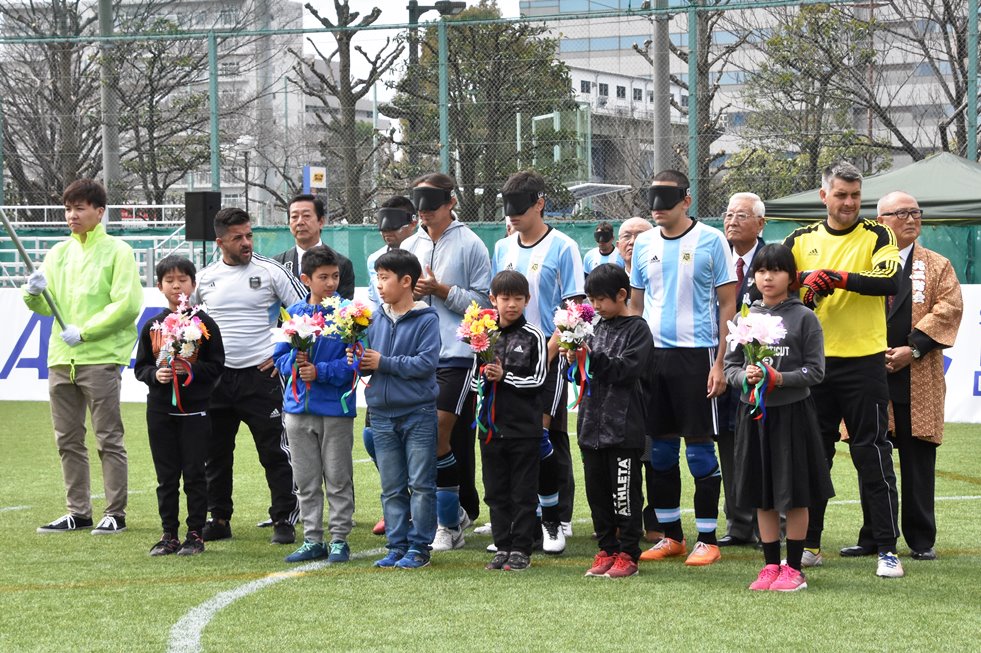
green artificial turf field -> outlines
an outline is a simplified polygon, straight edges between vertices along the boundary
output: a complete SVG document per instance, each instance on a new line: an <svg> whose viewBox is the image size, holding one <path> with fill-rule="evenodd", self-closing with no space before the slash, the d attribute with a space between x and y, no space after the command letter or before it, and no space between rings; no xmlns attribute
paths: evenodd
<svg viewBox="0 0 981 653"><path fill-rule="evenodd" d="M34 528L64 514L63 485L45 403L0 402L0 561L0 651L457 651L525 651L778 650L886 651L907 650L977 650L981 624L981 519L980 429L975 425L948 425L947 442L938 452L938 562L912 562L902 540L899 549L908 576L897 580L876 579L874 558L842 559L836 549L854 543L860 519L854 471L841 444L833 473L838 495L828 510L824 567L808 572L808 590L794 594L748 592L763 559L749 548L725 549L723 561L708 568L686 568L680 560L641 564L640 576L617 581L582 577L595 552L582 485L577 490L575 533L562 557L534 556L532 568L524 573L486 572L488 536L468 535L465 549L435 555L431 567L416 571L387 571L371 568L385 541L369 531L380 515L378 475L361 447L359 419L355 438L357 526L350 540L355 561L332 567L319 563L298 567L281 561L294 548L268 544L269 530L254 527L266 514L268 492L248 431L240 432L235 471L234 539L210 544L205 554L191 558L146 556L160 534L142 404L124 404L130 464L130 500L126 533L99 538L83 533L38 535ZM93 492L101 493L101 476L92 436ZM684 475L683 508L691 506L691 480ZM694 531L691 510L683 516L687 532ZM105 505L100 495L94 500L96 519Z"/></svg>

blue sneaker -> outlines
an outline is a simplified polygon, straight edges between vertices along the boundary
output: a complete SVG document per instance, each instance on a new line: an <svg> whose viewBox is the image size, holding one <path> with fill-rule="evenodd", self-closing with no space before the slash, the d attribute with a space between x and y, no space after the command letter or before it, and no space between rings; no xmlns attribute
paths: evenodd
<svg viewBox="0 0 981 653"><path fill-rule="evenodd" d="M430 563L430 557L429 553L424 553L414 549L411 549L396 563L395 567L402 569L416 569L428 566Z"/></svg>
<svg viewBox="0 0 981 653"><path fill-rule="evenodd" d="M350 561L350 549L348 543L342 540L333 540L329 546L329 554L326 560L330 563L342 563Z"/></svg>
<svg viewBox="0 0 981 653"><path fill-rule="evenodd" d="M374 564L375 567L384 568L394 568L401 559L405 556L405 552L399 549L390 549L384 558L377 560Z"/></svg>
<svg viewBox="0 0 981 653"><path fill-rule="evenodd" d="M324 543L305 540L303 544L295 551L291 554L285 557L285 561L289 563L301 562L323 558L328 556L328 551L327 547Z"/></svg>

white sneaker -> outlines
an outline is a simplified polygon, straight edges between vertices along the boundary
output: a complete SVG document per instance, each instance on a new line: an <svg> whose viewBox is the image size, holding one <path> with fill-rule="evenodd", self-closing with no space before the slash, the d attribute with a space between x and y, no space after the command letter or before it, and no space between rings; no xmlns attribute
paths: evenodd
<svg viewBox="0 0 981 653"><path fill-rule="evenodd" d="M561 522L561 528L563 533L566 538L573 537L572 521L566 522Z"/></svg>
<svg viewBox="0 0 981 653"><path fill-rule="evenodd" d="M904 576L904 571L898 556L894 553L878 553L878 560L876 576L886 578L900 578Z"/></svg>
<svg viewBox="0 0 981 653"><path fill-rule="evenodd" d="M465 541L462 528L458 528L452 529L440 526L437 530L436 534L431 546L433 551L447 551L461 548L465 545Z"/></svg>
<svg viewBox="0 0 981 653"><path fill-rule="evenodd" d="M556 555L562 553L566 546L566 538L560 523L558 522L543 522L542 526L543 540L542 545L544 553Z"/></svg>
<svg viewBox="0 0 981 653"><path fill-rule="evenodd" d="M474 528L473 533L479 535L490 535L492 532L491 522L488 522L481 526Z"/></svg>
<svg viewBox="0 0 981 653"><path fill-rule="evenodd" d="M823 565L823 557L819 549L816 553L808 549L805 549L802 556L801 562L801 566L806 568L815 567L819 567Z"/></svg>
<svg viewBox="0 0 981 653"><path fill-rule="evenodd" d="M459 520L458 528L461 532L473 525L473 522L466 511L461 507L459 511Z"/></svg>
<svg viewBox="0 0 981 653"><path fill-rule="evenodd" d="M498 550L495 544L493 542L489 544L488 544L486 548L486 551L490 553L496 553Z"/></svg>

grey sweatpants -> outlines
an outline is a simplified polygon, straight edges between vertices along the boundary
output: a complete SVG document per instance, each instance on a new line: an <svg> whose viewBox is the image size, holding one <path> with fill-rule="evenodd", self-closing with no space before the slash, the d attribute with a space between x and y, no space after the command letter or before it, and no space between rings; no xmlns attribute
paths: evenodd
<svg viewBox="0 0 981 653"><path fill-rule="evenodd" d="M354 508L353 459L353 418L285 413L285 421L294 479L304 531L304 539L315 542L324 542L323 516L325 492L329 508L328 526L332 540L345 540L352 529Z"/></svg>

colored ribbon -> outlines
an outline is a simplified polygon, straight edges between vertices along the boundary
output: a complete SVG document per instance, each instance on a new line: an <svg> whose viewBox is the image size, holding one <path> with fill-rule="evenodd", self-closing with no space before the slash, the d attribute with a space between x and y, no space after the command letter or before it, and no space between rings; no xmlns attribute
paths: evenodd
<svg viewBox="0 0 981 653"><path fill-rule="evenodd" d="M477 402L476 419L472 425L479 429L480 432L486 432L487 436L484 442L485 444L489 443L495 430L496 409L495 405L497 381L490 383L489 391L485 394L485 384L486 378L485 373L486 363L479 368L479 376L477 382Z"/></svg>
<svg viewBox="0 0 981 653"><path fill-rule="evenodd" d="M341 400L342 408L345 413L348 412L347 399L356 390L359 380L363 382L367 388L368 384L363 379L360 372L360 364L364 356L366 349L364 344L359 340L352 343L352 352L354 359L352 364L352 368L355 372L351 388L341 396Z"/></svg>
<svg viewBox="0 0 981 653"><path fill-rule="evenodd" d="M766 417L765 397L773 388L772 381L775 374L774 370L768 365L761 362L755 364L762 370L763 377L750 389L749 383L744 376L742 387L743 393L748 393L750 409L749 414L757 421L765 421Z"/></svg>
<svg viewBox="0 0 981 653"><path fill-rule="evenodd" d="M185 412L182 406L179 389L181 385L186 387L193 381L193 374L190 362L183 358L179 357L175 357L170 360L170 365L172 373L172 405L177 407L181 414ZM187 377L183 383L179 383L178 368L183 369L186 373Z"/></svg>
<svg viewBox="0 0 981 653"><path fill-rule="evenodd" d="M566 407L570 410L578 407L584 396L591 396L590 380L591 382L590 363L588 353L588 349L584 346L580 346L576 351L576 364L569 366L566 372L566 378L572 384L574 397L573 401ZM575 380L578 374L579 381Z"/></svg>

